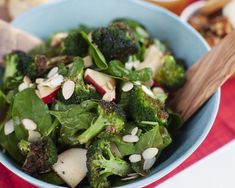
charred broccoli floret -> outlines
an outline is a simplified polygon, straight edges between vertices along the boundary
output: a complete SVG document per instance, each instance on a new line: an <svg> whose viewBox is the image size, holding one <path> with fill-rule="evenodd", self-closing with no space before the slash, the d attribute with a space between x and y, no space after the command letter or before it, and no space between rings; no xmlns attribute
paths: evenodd
<svg viewBox="0 0 235 188"><path fill-rule="evenodd" d="M149 96L145 93L142 87L143 86L134 86L134 87L130 92L128 109L131 115L135 122L140 123L143 121L159 122L161 124L167 124L168 114L165 109L165 105L160 101Z"/></svg>
<svg viewBox="0 0 235 188"><path fill-rule="evenodd" d="M23 170L28 173L33 175L38 174L45 173L50 171L52 166L57 160L57 151L56 147L50 138L44 138L36 142L28 143L25 141L20 143L19 147L23 152L27 152L27 155L22 167Z"/></svg>
<svg viewBox="0 0 235 188"><path fill-rule="evenodd" d="M68 32L68 35L61 44L61 50L62 54L77 56L85 57L88 53L88 45L86 41L84 39L80 33L82 31L89 33L90 31L90 29L84 26L80 26L79 28L72 30Z"/></svg>
<svg viewBox="0 0 235 188"><path fill-rule="evenodd" d="M25 53L21 51L13 51L13 52L5 56L4 60L5 66L5 71L3 77L3 87L5 91L6 91L17 88L20 83L22 82L23 78L24 75L28 75L31 79L31 77L35 77L35 67L33 59Z"/></svg>
<svg viewBox="0 0 235 188"><path fill-rule="evenodd" d="M65 100L61 92L59 93L58 98L60 100L66 103L67 104L78 104L82 102L83 101L90 99L99 99L100 97L95 88L89 85L85 84L83 77L84 75L84 60L78 57L74 59L72 67L69 68L67 75L67 79L72 80L75 84L75 89L73 95L67 100Z"/></svg>
<svg viewBox="0 0 235 188"><path fill-rule="evenodd" d="M90 186L94 188L104 188L109 187L111 186L109 180L108 181L109 176L115 175L120 176L126 176L131 170L130 165L125 161L112 154L111 149L111 143L108 141L104 139L99 140L88 148L87 157L88 177L90 182Z"/></svg>
<svg viewBox="0 0 235 188"><path fill-rule="evenodd" d="M13 51L13 52L7 55L4 60L5 64L4 81L5 82L8 78L12 78L19 75L27 75L31 77L34 77L35 75L35 69L36 69L33 58L22 51Z"/></svg>
<svg viewBox="0 0 235 188"><path fill-rule="evenodd" d="M134 32L137 38L140 43L144 43L147 41L145 40L149 38L149 35L144 26L140 23L135 20L130 19L126 18L118 18L120 19L116 19L111 22L111 26L113 24L123 23L129 26Z"/></svg>
<svg viewBox="0 0 235 188"><path fill-rule="evenodd" d="M184 67L176 62L173 56L166 56L164 62L163 66L160 69L156 74L155 79L157 83L158 83L170 91L174 91L182 87L185 82L185 72L186 74Z"/></svg>
<svg viewBox="0 0 235 188"><path fill-rule="evenodd" d="M111 22L111 25L116 24L124 24L129 26L129 27L132 31L139 44L140 48L139 52L135 56L142 61L144 60L144 55L147 47L151 42L152 44L152 40L149 36L148 32L147 32L145 27L140 23L135 20L130 19L126 18L118 18L120 19L116 19Z"/></svg>
<svg viewBox="0 0 235 188"><path fill-rule="evenodd" d="M125 120L125 116L123 110L119 107L113 102L107 102L102 100L102 101L99 102L98 109L98 118L93 122L92 123L90 127L78 137L79 142L82 144L86 143L91 139L97 135L102 131L105 129L106 132L110 134L114 134L118 133L124 128Z"/></svg>
<svg viewBox="0 0 235 188"><path fill-rule="evenodd" d="M92 39L93 41L98 47L108 61L113 60L119 60L123 62L127 61L129 56L135 54L139 53L139 44L133 32L129 27L128 25L122 23L120 24L114 24L107 27L99 28L92 32Z"/></svg>

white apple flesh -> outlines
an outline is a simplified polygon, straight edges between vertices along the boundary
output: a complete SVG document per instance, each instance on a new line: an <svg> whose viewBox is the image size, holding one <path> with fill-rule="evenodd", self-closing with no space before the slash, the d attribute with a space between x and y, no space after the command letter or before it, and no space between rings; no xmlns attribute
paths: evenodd
<svg viewBox="0 0 235 188"><path fill-rule="evenodd" d="M42 99L45 104L48 104L54 101L56 97L58 90L59 92L60 87L54 88L53 88L46 86L39 85L37 86L38 92L38 94L41 99Z"/></svg>
<svg viewBox="0 0 235 188"><path fill-rule="evenodd" d="M153 72L153 77L154 77L156 73L163 64L163 54L155 45L151 45L146 52L145 57L143 62L139 64L136 68L136 70L140 70L146 68L151 68L151 69Z"/></svg>
<svg viewBox="0 0 235 188"><path fill-rule="evenodd" d="M115 91L116 85L115 79L112 78L107 75L104 74L97 71L91 69L87 69L85 72L84 77L85 81L93 85L99 93L103 95L108 92L110 93L114 91ZM115 96L114 97L115 99Z"/></svg>
<svg viewBox="0 0 235 188"><path fill-rule="evenodd" d="M69 149L64 152L60 154L59 153L57 164L56 162L53 166L53 169L57 174L59 176L71 187L73 188L77 186L85 177L88 171L87 169L86 162L87 160L86 155L87 151L86 149L76 148L71 148L73 149Z"/></svg>

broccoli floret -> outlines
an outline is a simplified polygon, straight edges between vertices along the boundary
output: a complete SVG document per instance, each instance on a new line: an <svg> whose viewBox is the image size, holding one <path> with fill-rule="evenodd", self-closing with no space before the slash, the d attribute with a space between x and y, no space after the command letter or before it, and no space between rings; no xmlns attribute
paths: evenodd
<svg viewBox="0 0 235 188"><path fill-rule="evenodd" d="M13 52L7 55L4 60L5 64L4 81L5 82L8 78L12 78L21 75L27 75L30 77L35 77L35 71L36 69L33 58L22 51L13 51Z"/></svg>
<svg viewBox="0 0 235 188"><path fill-rule="evenodd" d="M30 142L23 140L21 140L18 144L18 146L20 150L23 155L27 155L30 151Z"/></svg>
<svg viewBox="0 0 235 188"><path fill-rule="evenodd" d="M72 30L69 33L68 31L68 35L61 44L61 50L62 54L70 55L75 56L79 56L83 57L87 55L88 53L88 45L86 41L84 39L80 33L82 31L89 33L90 31L90 29L84 26L80 26L79 28Z"/></svg>
<svg viewBox="0 0 235 188"><path fill-rule="evenodd" d="M145 27L140 23L134 20L125 18L120 18L112 21L110 25L120 24L124 24L129 26L129 28L131 28L135 37L139 43L140 47L138 54L134 55L141 61L145 60L144 59L144 55L147 47L152 41Z"/></svg>
<svg viewBox="0 0 235 188"><path fill-rule="evenodd" d="M137 38L140 43L144 43L147 41L145 40L149 38L149 36L148 32L147 32L145 27L140 23L135 20L124 18L118 18L120 19L116 19L111 22L111 25L121 23L123 23L127 25L134 31Z"/></svg>
<svg viewBox="0 0 235 188"><path fill-rule="evenodd" d="M128 108L130 114L136 123L140 123L143 121L158 122L161 124L166 124L169 115L165 109L165 105L160 101L149 96L144 92L141 86L134 86L134 87L130 92Z"/></svg>
<svg viewBox="0 0 235 188"><path fill-rule="evenodd" d="M112 154L111 149L111 143L105 139L101 139L94 143L88 148L87 155L88 179L89 177L90 186L94 188L102 188L109 187L111 186L109 180L108 181L109 176L115 175L120 176L126 176L131 170L130 165L125 161Z"/></svg>
<svg viewBox="0 0 235 188"><path fill-rule="evenodd" d="M92 39L93 41L98 47L108 61L113 60L119 60L123 62L127 61L129 56L138 53L140 48L139 45L138 41L135 36L133 32L129 27L128 25L121 23L123 24L114 24L107 27L100 28L93 31L92 35Z"/></svg>
<svg viewBox="0 0 235 188"><path fill-rule="evenodd" d="M36 47L29 52L29 54L33 56L40 55L44 55L49 58L56 57L54 56L59 56L61 52L60 53L60 48L56 47L52 47L50 44L50 41L46 41L46 42Z"/></svg>
<svg viewBox="0 0 235 188"><path fill-rule="evenodd" d="M62 101L67 104L78 104L86 100L91 99L99 99L100 97L95 88L89 85L85 84L83 77L84 75L84 60L78 57L74 59L72 67L69 68L67 75L67 79L72 80L75 84L75 89L73 95L67 100L65 100L61 92L59 92L58 97L59 100Z"/></svg>
<svg viewBox="0 0 235 188"><path fill-rule="evenodd" d="M185 72L186 74L184 67L176 62L173 56L166 56L164 62L163 66L161 67L159 71L158 70L155 77L155 81L170 91L174 91L182 87L185 82Z"/></svg>
<svg viewBox="0 0 235 188"><path fill-rule="evenodd" d="M90 127L78 137L79 142L82 144L86 143L91 139L97 135L102 131L105 129L106 132L110 134L114 134L119 133L124 127L125 121L125 116L123 110L117 106L114 102L107 102L102 100L102 101L99 102L98 109L98 118L93 122L92 123Z"/></svg>
<svg viewBox="0 0 235 188"><path fill-rule="evenodd" d="M28 152L25 160L23 164L22 169L26 172L33 175L38 174L45 173L50 171L52 166L57 160L57 151L56 147L50 138L45 137L41 140L35 142L29 143L28 144L25 140L24 142L20 142L20 147L24 152Z"/></svg>
<svg viewBox="0 0 235 188"><path fill-rule="evenodd" d="M23 78L24 75L28 75L30 78L35 77L35 65L33 59L25 53L21 51L13 51L13 52L5 56L4 60L5 66L5 71L3 77L3 87L5 91L6 91L17 88L20 83L22 82Z"/></svg>

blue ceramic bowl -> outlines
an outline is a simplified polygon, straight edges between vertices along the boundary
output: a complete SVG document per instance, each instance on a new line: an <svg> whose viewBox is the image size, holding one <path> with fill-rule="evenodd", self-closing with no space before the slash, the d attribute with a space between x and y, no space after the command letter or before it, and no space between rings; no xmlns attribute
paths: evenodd
<svg viewBox="0 0 235 188"><path fill-rule="evenodd" d="M77 26L80 24L85 24L89 26L104 26L112 19L120 17L126 17L138 20L145 25L152 36L168 42L176 57L183 58L189 67L194 64L197 60L209 50L209 47L199 34L187 24L182 22L173 14L163 9L142 1L134 0L57 0L55 3L44 5L24 14L13 21L13 25L19 28L29 32L39 37L46 38L52 33L58 31L63 31ZM188 121L179 134L173 144L166 153L164 158L161 163L154 168L148 176L130 182L122 187L142 187L157 180L171 171L192 154L205 138L211 128L216 116L220 99L220 90L218 90L198 112L195 116ZM39 187L52 188L59 187L44 182L34 178L26 174L6 155L0 153L0 162L17 175L29 182Z"/></svg>

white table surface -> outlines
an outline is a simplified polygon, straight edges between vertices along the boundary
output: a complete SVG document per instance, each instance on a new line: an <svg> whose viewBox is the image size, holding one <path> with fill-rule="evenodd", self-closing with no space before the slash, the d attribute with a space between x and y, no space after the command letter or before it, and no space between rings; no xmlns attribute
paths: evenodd
<svg viewBox="0 0 235 188"><path fill-rule="evenodd" d="M223 147L187 168L183 171L164 182L156 188L235 188L235 140L234 140Z"/></svg>

